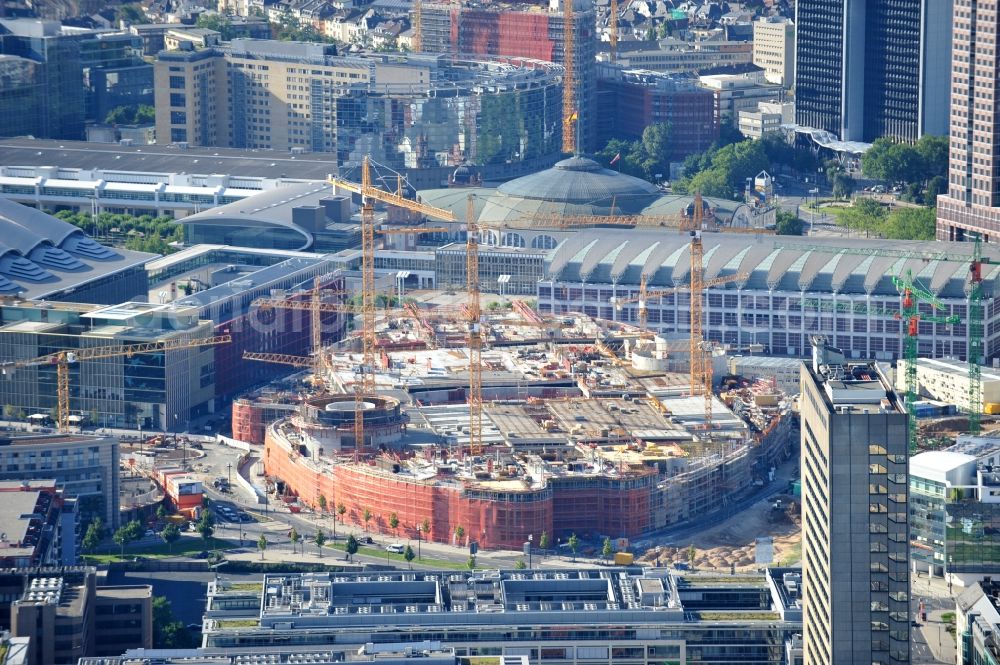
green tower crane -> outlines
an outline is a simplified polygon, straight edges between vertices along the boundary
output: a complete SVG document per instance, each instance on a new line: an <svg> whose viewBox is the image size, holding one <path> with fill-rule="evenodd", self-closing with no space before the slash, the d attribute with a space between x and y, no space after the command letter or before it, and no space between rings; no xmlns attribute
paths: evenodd
<svg viewBox="0 0 1000 665"><path fill-rule="evenodd" d="M982 398L981 363L985 361L983 340L984 330L984 321L982 283L982 267L984 263L980 238L976 237L974 244L973 258L970 264L969 276L970 280L969 293L969 346L967 355L969 380L968 397L969 419L969 434L979 434L981 429Z"/></svg>
<svg viewBox="0 0 1000 665"><path fill-rule="evenodd" d="M919 260L927 263L940 260L967 262L969 266L968 311L968 344L967 357L969 386L967 407L969 433L979 433L982 408L981 364L984 360L984 319L982 286L983 276L983 266L989 264L989 260L983 257L980 237L975 237L972 254L963 254L947 251L935 251L917 252L884 247L831 247L799 242L774 242L774 248L837 254L870 256ZM906 359L911 346L905 346L903 357L906 364L908 387L910 382L916 386L915 363ZM912 346L912 357L916 358L917 340L907 334L907 344ZM939 322L936 316L922 315L920 320L938 323L948 323L947 319ZM919 293L933 296L922 289L918 289ZM893 282L904 278L898 276ZM900 317L905 316L905 312L901 312ZM913 312L917 311L914 303Z"/></svg>

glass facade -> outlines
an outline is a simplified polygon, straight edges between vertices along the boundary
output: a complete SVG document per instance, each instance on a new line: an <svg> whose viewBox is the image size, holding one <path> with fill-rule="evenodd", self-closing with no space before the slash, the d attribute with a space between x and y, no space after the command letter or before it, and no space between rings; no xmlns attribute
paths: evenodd
<svg viewBox="0 0 1000 665"><path fill-rule="evenodd" d="M884 0L866 3L861 0L800 0L796 13L796 72L795 76L796 120L798 124L828 131L842 139L870 142L883 135L903 141L916 141L922 133L943 133L947 125L926 109L941 104L929 95L946 94L950 46L949 26L930 16L937 4L924 0Z"/></svg>
<svg viewBox="0 0 1000 665"><path fill-rule="evenodd" d="M824 130L839 135L841 128L843 49L843 26L846 0L798 0L796 16L796 59L795 82L796 122L800 124Z"/></svg>
<svg viewBox="0 0 1000 665"><path fill-rule="evenodd" d="M947 505L945 555L947 559L947 571L953 573L1000 574L1000 504L973 502L954 502Z"/></svg>
<svg viewBox="0 0 1000 665"><path fill-rule="evenodd" d="M307 234L295 230L272 225L261 227L249 227L234 220L222 220L203 223L184 223L185 241L189 244L203 244L236 245L249 248L297 250L307 247L311 241Z"/></svg>
<svg viewBox="0 0 1000 665"><path fill-rule="evenodd" d="M103 123L108 113L117 106L153 105L153 66L143 61L143 41L141 37L130 35L108 35L98 39L88 39L81 42L80 53L85 91L86 120Z"/></svg>
<svg viewBox="0 0 1000 665"><path fill-rule="evenodd" d="M866 49L878 56L866 59L865 70L864 140L869 141L882 136L890 136L907 141L915 141L919 138L918 109L920 105L920 43L922 2L918 0L882 0L869 4L866 16Z"/></svg>

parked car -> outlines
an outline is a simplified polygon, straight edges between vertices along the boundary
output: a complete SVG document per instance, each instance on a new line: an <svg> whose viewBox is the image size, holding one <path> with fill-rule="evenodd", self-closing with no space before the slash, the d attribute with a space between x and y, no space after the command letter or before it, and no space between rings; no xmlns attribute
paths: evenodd
<svg viewBox="0 0 1000 665"><path fill-rule="evenodd" d="M393 543L395 544L390 544L385 547L386 551L391 553L402 554L405 549L403 545L398 543Z"/></svg>

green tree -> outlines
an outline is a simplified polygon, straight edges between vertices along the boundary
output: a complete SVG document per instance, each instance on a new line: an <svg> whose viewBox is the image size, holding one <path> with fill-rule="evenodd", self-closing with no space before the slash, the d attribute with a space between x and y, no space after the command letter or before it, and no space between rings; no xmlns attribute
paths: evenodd
<svg viewBox="0 0 1000 665"><path fill-rule="evenodd" d="M647 180L653 181L657 180L657 173L662 177L669 177L669 161L671 152L670 135L670 123L660 122L651 124L644 129L641 140L642 156L641 162L642 169Z"/></svg>
<svg viewBox="0 0 1000 665"><path fill-rule="evenodd" d="M416 556L415 552L409 544L405 548L403 555L408 564L410 569L412 569L412 561Z"/></svg>
<svg viewBox="0 0 1000 665"><path fill-rule="evenodd" d="M835 198L845 199L849 198L856 188L856 181L850 176L839 170L832 174L831 180L832 184L832 193Z"/></svg>
<svg viewBox="0 0 1000 665"><path fill-rule="evenodd" d="M466 563L468 569L470 570L474 570L476 566L476 561L475 556L469 556L469 557Z"/></svg>
<svg viewBox="0 0 1000 665"><path fill-rule="evenodd" d="M321 493L318 497L317 501L319 508L322 513L325 513L327 508L327 498Z"/></svg>
<svg viewBox="0 0 1000 665"><path fill-rule="evenodd" d="M429 540L431 537L431 523L429 519L425 517L421 525L422 529L422 533L424 534L424 538Z"/></svg>
<svg viewBox="0 0 1000 665"><path fill-rule="evenodd" d="M139 4L128 4L118 7L118 18L130 24L143 24L147 20L145 12Z"/></svg>
<svg viewBox="0 0 1000 665"><path fill-rule="evenodd" d="M912 145L897 142L883 136L872 143L872 147L862 156L862 170L867 176L888 182L922 182L928 175L928 168L934 168L927 163L925 156L937 161L938 145L933 141L926 142L923 151ZM948 151L945 146L945 156ZM938 175L941 173L934 173L930 175Z"/></svg>
<svg viewBox="0 0 1000 665"><path fill-rule="evenodd" d="M390 528L393 529L394 533L398 536L398 528L400 521L396 512L390 514L388 522Z"/></svg>
<svg viewBox="0 0 1000 665"><path fill-rule="evenodd" d="M196 530L201 536L207 548L209 539L211 538L214 533L214 522L209 511L204 510L201 517L196 526Z"/></svg>
<svg viewBox="0 0 1000 665"><path fill-rule="evenodd" d="M938 177L943 179L947 177L948 163L949 137L941 136L926 134L916 142L915 149L920 156L924 172L922 178L928 180Z"/></svg>
<svg viewBox="0 0 1000 665"><path fill-rule="evenodd" d="M291 542L293 546L293 554L296 550L296 547L300 540L301 540L301 536L294 527L290 531L289 536Z"/></svg>
<svg viewBox="0 0 1000 665"><path fill-rule="evenodd" d="M363 519L365 527L365 532L368 533L368 526L370 521L373 517L373 512L368 508L363 509Z"/></svg>
<svg viewBox="0 0 1000 665"><path fill-rule="evenodd" d="M886 171L888 153L893 144L893 140L883 137L875 140L866 152L862 155L861 160L862 173L870 178L881 180L887 180Z"/></svg>
<svg viewBox="0 0 1000 665"><path fill-rule="evenodd" d="M94 551L98 547L100 543L106 536L106 534L102 519L98 516L88 526L81 544L83 551L89 553Z"/></svg>
<svg viewBox="0 0 1000 665"><path fill-rule="evenodd" d="M611 541L610 537L605 537L602 546L602 556L605 561L608 561L613 554L615 553L615 549Z"/></svg>
<svg viewBox="0 0 1000 665"><path fill-rule="evenodd" d="M691 192L700 191L703 195L733 200L738 199L743 188L746 178L755 176L761 171L769 167L768 157L760 141L744 140L724 146L707 154L708 164L703 160L696 160L691 165L699 170L692 176L686 169L685 176L675 183L675 190L682 192Z"/></svg>
<svg viewBox="0 0 1000 665"><path fill-rule="evenodd" d="M130 542L127 527L123 526L114 531L113 538L114 543L120 546L120 559L124 561L124 550L126 545Z"/></svg>
<svg viewBox="0 0 1000 665"><path fill-rule="evenodd" d="M327 541L327 537L322 529L317 529L316 533L314 536L313 541L317 548L319 557L322 558L322 549Z"/></svg>
<svg viewBox="0 0 1000 665"><path fill-rule="evenodd" d="M265 534L261 533L258 539L257 543L257 547L260 553L261 562L263 561L265 552L268 546L268 542Z"/></svg>
<svg viewBox="0 0 1000 665"><path fill-rule="evenodd" d="M155 123L155 108L150 105L139 105L135 111L134 120L135 124L144 125Z"/></svg>
<svg viewBox="0 0 1000 665"><path fill-rule="evenodd" d="M523 570L527 568L527 566L526 562L522 559L517 559L514 564L514 568L517 570Z"/></svg>
<svg viewBox="0 0 1000 665"><path fill-rule="evenodd" d="M104 122L111 125L126 124L133 124L135 113L135 108L128 106L118 106L107 113Z"/></svg>
<svg viewBox="0 0 1000 665"><path fill-rule="evenodd" d="M340 517L342 524L347 510L346 506L342 502L337 505L336 512Z"/></svg>
<svg viewBox="0 0 1000 665"><path fill-rule="evenodd" d="M197 27L214 30L220 33L220 39L224 41L229 41L234 37L239 35L233 27L230 17L218 14L206 14L199 15L196 25Z"/></svg>
<svg viewBox="0 0 1000 665"><path fill-rule="evenodd" d="M572 533L567 542L571 550L573 556L573 560L575 563L575 557L577 553L578 548L580 544L580 540L575 533Z"/></svg>
<svg viewBox="0 0 1000 665"><path fill-rule="evenodd" d="M192 636L183 623L174 617L169 601L164 596L153 596L152 604L153 647L159 649L187 649L195 646Z"/></svg>
<svg viewBox="0 0 1000 665"><path fill-rule="evenodd" d="M349 534L345 545L345 549L348 554L350 559L353 560L353 556L358 552L359 548L359 544L357 540L353 534Z"/></svg>
<svg viewBox="0 0 1000 665"><path fill-rule="evenodd" d="M172 547L173 543L180 539L181 535L180 531L177 525L169 522L160 532L160 537L168 546L168 551L172 554Z"/></svg>
<svg viewBox="0 0 1000 665"><path fill-rule="evenodd" d="M156 512L156 516L158 520L162 521L166 519L168 515L168 512L166 507L162 502L157 508Z"/></svg>
<svg viewBox="0 0 1000 665"><path fill-rule="evenodd" d="M539 547L542 551L547 550L551 547L551 539L547 531L543 531L539 539Z"/></svg>
<svg viewBox="0 0 1000 665"><path fill-rule="evenodd" d="M881 228L881 233L885 238L905 240L931 240L935 239L936 213L934 208L911 208L907 207L897 209L888 216Z"/></svg>
<svg viewBox="0 0 1000 665"><path fill-rule="evenodd" d="M455 527L454 532L455 537L457 543L461 544L461 542L465 535L465 528L460 525Z"/></svg>
<svg viewBox="0 0 1000 665"><path fill-rule="evenodd" d="M947 179L943 176L938 175L932 177L928 182L923 195L924 205L932 207L936 207L937 199L938 196L946 193L947 189Z"/></svg>
<svg viewBox="0 0 1000 665"><path fill-rule="evenodd" d="M802 235L804 230L804 225L801 219L793 213L779 209L776 213L776 228L775 230L778 235Z"/></svg>
<svg viewBox="0 0 1000 665"><path fill-rule="evenodd" d="M868 235L879 232L887 214L885 208L876 200L869 198L859 198L853 206L840 215L838 223L851 230Z"/></svg>
<svg viewBox="0 0 1000 665"><path fill-rule="evenodd" d="M687 553L688 564L693 568L697 552L695 546L692 542L689 546Z"/></svg>

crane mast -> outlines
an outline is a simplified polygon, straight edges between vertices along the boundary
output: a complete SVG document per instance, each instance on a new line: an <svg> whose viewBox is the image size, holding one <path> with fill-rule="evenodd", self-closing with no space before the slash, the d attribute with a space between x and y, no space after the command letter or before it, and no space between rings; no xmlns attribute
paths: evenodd
<svg viewBox="0 0 1000 665"><path fill-rule="evenodd" d="M474 195L470 193L467 198L466 222L467 226L467 272L468 318L469 375L470 379L468 400L470 412L470 454L474 456L482 452L482 369L481 358L482 344L480 306L480 290L478 260L478 230L475 217Z"/></svg>
<svg viewBox="0 0 1000 665"><path fill-rule="evenodd" d="M562 151L568 153L575 153L577 149L577 140L578 106L576 96L575 59L575 28L573 0L562 0L563 4L564 43L563 116L563 138Z"/></svg>
<svg viewBox="0 0 1000 665"><path fill-rule="evenodd" d="M703 209L703 201L699 191L694 196L694 209L691 217L690 268L690 352L691 367L690 378L692 395L703 395L706 428L712 428L712 382L711 361L705 350L703 334L703 257L704 253L702 241Z"/></svg>

